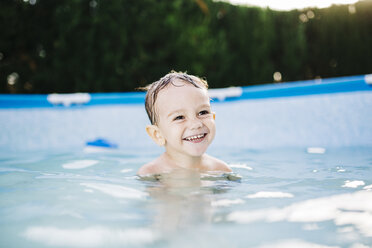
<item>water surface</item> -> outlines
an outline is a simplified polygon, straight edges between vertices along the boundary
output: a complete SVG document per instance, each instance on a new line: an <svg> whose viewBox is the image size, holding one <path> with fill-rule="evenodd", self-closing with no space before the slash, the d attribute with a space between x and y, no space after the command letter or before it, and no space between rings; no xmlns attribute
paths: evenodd
<svg viewBox="0 0 372 248"><path fill-rule="evenodd" d="M158 155L157 151L145 150L116 150L104 152L65 151L9 153L0 153L0 233L1 247L192 247L301 247L367 247L372 245L372 151L370 147L328 148L248 149L211 148L210 153L228 162L236 173L243 177L240 181L202 179L194 174L175 177L165 182L144 181L137 178L136 172L141 165Z"/></svg>

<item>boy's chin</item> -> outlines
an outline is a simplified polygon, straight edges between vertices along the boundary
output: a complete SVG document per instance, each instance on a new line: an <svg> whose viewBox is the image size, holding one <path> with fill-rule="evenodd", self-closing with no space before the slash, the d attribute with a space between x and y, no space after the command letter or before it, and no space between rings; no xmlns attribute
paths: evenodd
<svg viewBox="0 0 372 248"><path fill-rule="evenodd" d="M202 149L198 150L193 150L193 151L191 150L187 151L187 154L192 157L200 157L205 153L207 149Z"/></svg>

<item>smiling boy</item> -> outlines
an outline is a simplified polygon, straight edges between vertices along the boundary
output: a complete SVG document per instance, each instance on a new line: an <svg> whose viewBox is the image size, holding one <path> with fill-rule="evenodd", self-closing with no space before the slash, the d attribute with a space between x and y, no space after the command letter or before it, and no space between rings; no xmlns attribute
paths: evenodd
<svg viewBox="0 0 372 248"><path fill-rule="evenodd" d="M210 101L207 90L208 86L207 82L195 76L189 75L185 73L171 72L159 80L146 87L147 91L145 104L147 113L151 122L146 128L148 135L160 146L164 146L165 152L158 158L142 166L138 171L139 176L168 173L181 169L191 170L202 173L209 172L232 172L226 163L204 153L213 140L216 132L215 123L215 114L211 110Z"/></svg>

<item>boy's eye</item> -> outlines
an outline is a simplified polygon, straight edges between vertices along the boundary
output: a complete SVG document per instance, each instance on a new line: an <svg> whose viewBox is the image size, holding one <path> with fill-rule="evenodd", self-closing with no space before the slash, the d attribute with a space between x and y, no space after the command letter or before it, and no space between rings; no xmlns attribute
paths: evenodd
<svg viewBox="0 0 372 248"><path fill-rule="evenodd" d="M203 110L199 112L199 115L205 115L211 113L207 110Z"/></svg>
<svg viewBox="0 0 372 248"><path fill-rule="evenodd" d="M184 118L185 117L181 115L176 117L175 116L174 120L183 120Z"/></svg>

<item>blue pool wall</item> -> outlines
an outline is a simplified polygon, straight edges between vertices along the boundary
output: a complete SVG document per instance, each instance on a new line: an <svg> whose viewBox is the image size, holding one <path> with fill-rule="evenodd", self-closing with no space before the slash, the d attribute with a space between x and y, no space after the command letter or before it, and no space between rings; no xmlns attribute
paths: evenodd
<svg viewBox="0 0 372 248"><path fill-rule="evenodd" d="M277 147L326 147L372 146L372 89L370 75L355 76L327 79L245 87L238 87L223 89L214 89L210 91L213 98L212 107L216 114L217 135L211 149L230 147L245 149L261 149ZM133 92L131 93L74 94L32 95L0 95L0 147L2 151L67 150L85 148L87 143L96 139L103 138L117 145L118 149L141 148L162 151L150 140L145 131L145 126L149 123L144 108L144 92Z"/></svg>
<svg viewBox="0 0 372 248"><path fill-rule="evenodd" d="M236 97L229 97L222 100L223 101L232 101L248 99L260 99L280 97L303 96L307 95L339 93L343 92L366 91L372 90L372 74L367 75L363 75L313 80L301 81L286 83L281 83L241 87L233 87L240 90L241 94ZM89 93L67 94L59 94L60 96L84 94L88 96L89 100L82 104L72 104L68 106L87 106L104 105L127 104L143 104L145 95L145 92L126 92L124 93ZM39 94L30 95L20 94L15 95L9 94L0 94L0 108L39 108L64 106L64 104L54 104L47 99L51 96L56 94L43 95ZM216 97L213 101L221 101ZM226 91L226 88L218 90Z"/></svg>

